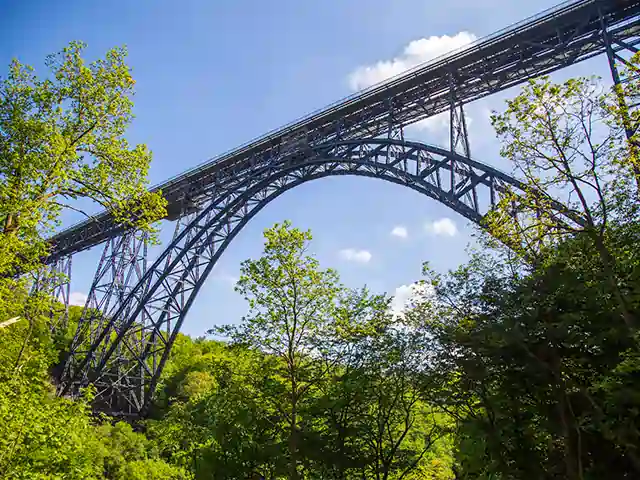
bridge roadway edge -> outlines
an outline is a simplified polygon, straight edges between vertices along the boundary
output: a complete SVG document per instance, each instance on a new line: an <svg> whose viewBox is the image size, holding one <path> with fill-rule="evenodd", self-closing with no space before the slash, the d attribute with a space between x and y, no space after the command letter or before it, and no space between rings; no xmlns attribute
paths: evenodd
<svg viewBox="0 0 640 480"><path fill-rule="evenodd" d="M161 190L169 203L169 210L174 210L184 198L206 195L207 190L224 181L225 177L273 160L279 156L288 138L303 134L311 145L322 143L337 136L335 127L331 133L318 133L317 125L351 122L355 125L341 130L338 139L378 136L383 128L372 129L370 123L394 115L396 124L407 125L444 111L448 108L447 87L441 84L446 75L437 76L453 69L466 75L465 66L474 66L474 79L486 83L479 89L468 85L461 81L456 86L461 103L466 103L516 85L536 76L549 73L603 53L604 46L599 44L600 18L596 10L607 7L603 17L613 29L613 37L619 36L620 40L631 40L630 45L640 44L640 3L636 0L580 0L565 3L541 15L532 17L509 28L480 40L471 46L449 54L358 94L293 124L288 125L152 188L155 192ZM123 231L122 226L112 224L110 214L103 212L66 229L49 239L52 250L47 262L90 248ZM422 83L426 84L420 92L430 89L422 103L414 98L408 98L409 103L403 104L402 89L414 90ZM380 104L381 99L395 105L383 105L384 112L362 117L354 123L352 114ZM528 64L521 59L537 49L536 64ZM571 33L576 37L561 42L557 40L577 26L582 26ZM506 81L499 84L490 83L501 79L495 72L499 67ZM556 52L562 47L570 49L560 56ZM510 52L502 58L495 52ZM397 118L399 109L403 109L401 118ZM511 68L513 77L505 76ZM513 45L522 39L522 45Z"/></svg>

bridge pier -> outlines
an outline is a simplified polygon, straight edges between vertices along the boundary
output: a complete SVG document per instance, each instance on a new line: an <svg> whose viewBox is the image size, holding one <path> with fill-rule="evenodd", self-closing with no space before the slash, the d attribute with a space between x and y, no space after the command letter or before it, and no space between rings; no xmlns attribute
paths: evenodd
<svg viewBox="0 0 640 480"><path fill-rule="evenodd" d="M31 287L30 294L32 295L37 292L41 292L52 297L54 301L62 305L59 309L56 304L52 304L49 314L50 318L50 328L53 332L60 327L65 327L67 323L68 319L70 296L70 284L72 265L72 255L68 255L57 258L56 261L48 265L41 271L36 273L34 281Z"/></svg>
<svg viewBox="0 0 640 480"><path fill-rule="evenodd" d="M51 272L55 277L53 280L54 284L51 293L54 299L58 301L62 304L62 309L58 311L53 307L50 313L51 319L51 331L56 330L58 328L65 328L68 322L70 295L70 285L72 270L72 256L68 255L59 259L52 267Z"/></svg>
<svg viewBox="0 0 640 480"><path fill-rule="evenodd" d="M634 114L639 105L638 100L633 104L628 103L624 92L626 83L636 80L640 77L640 72L637 66L632 65L623 53L630 57L638 53L638 48L634 45L630 44L610 33L607 25L606 18L600 8L599 13L602 36L609 67L621 116L626 138L629 143L631 154L635 156L640 154L640 143L635 136L640 125ZM633 166L638 192L640 192L640 166ZM622 75L619 66L624 73Z"/></svg>
<svg viewBox="0 0 640 480"><path fill-rule="evenodd" d="M121 235L108 239L105 244L95 275L64 366L62 388L67 387L64 383L64 379L73 378L78 374L78 364L86 357L90 346L95 344L102 333L106 333L107 338L117 333L120 326L112 314L120 308L131 292L132 288L140 282L146 269L148 234L136 231L129 231ZM77 382L85 379L89 371L104 353L108 345L104 342L92 350L89 367ZM118 348L112 363L112 370L108 376L115 382L120 381L119 360L122 353ZM99 389L109 387L98 384L99 396L110 397Z"/></svg>

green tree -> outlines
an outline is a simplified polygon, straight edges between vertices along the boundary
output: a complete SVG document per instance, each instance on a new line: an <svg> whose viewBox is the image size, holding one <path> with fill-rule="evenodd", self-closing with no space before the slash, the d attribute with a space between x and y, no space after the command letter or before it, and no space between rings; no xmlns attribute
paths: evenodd
<svg viewBox="0 0 640 480"><path fill-rule="evenodd" d="M447 418L423 401L420 394L420 344L415 338L397 329L397 322L388 313L389 300L384 296L375 296L365 289L358 291L341 290L323 334L314 341L315 350L305 362L315 364L307 370L320 374L297 405L299 478L317 479L413 478L449 479L451 471L451 441L447 436ZM170 462L189 470L197 478L235 479L250 478L281 479L290 476L289 437L290 433L289 386L286 377L286 366L281 357L238 343L225 346L218 342L179 336L170 356L153 413L155 418L146 423L147 434Z"/></svg>
<svg viewBox="0 0 640 480"><path fill-rule="evenodd" d="M273 362L259 354L242 348L228 348L218 342L200 339L194 341L186 337L179 337L163 374L163 390L153 411L155 419L147 421L147 433L158 445L160 451L174 463L192 472L195 478L236 479L259 473L265 478L280 478L287 472L286 447L281 440L286 437L286 426L279 412L272 407L269 396L261 391L270 392L269 375Z"/></svg>
<svg viewBox="0 0 640 480"><path fill-rule="evenodd" d="M513 163L516 176L522 177L528 189L523 195L508 194L503 197L498 206L488 217L489 231L498 239L520 252L522 256L537 263L544 260L547 248L566 238L582 234L594 245L610 290L616 299L621 316L628 327L634 330L637 320L635 312L630 308L628 296L619 288L620 276L612 246L608 238L611 227L635 215L627 208L621 209L620 194L629 190L621 188L621 179L626 177L625 169L632 174L631 162L623 162L619 157L621 153L620 130L606 105L608 93L596 79L572 79L562 84L552 84L547 77L530 81L515 99L507 101L507 110L502 114L493 114L492 121L502 145L501 154ZM576 221L569 221L558 213L566 213Z"/></svg>
<svg viewBox="0 0 640 480"><path fill-rule="evenodd" d="M93 394L90 390L84 399L75 400L57 397L49 374L59 366L63 351L68 347L73 326L80 314L80 308L73 308L67 332L61 328L52 335L48 316L34 316L30 322L18 322L0 330L0 477L8 479L48 479L53 478L122 480L131 478L150 479L160 478L179 480L185 478L184 471L161 460L155 448L142 434L133 432L131 426L122 422L112 425L107 422L102 424L92 417L89 406Z"/></svg>
<svg viewBox="0 0 640 480"><path fill-rule="evenodd" d="M577 237L557 246L555 255L526 275L491 255L476 256L470 264L445 277L426 271L436 288L436 296L411 313L423 332L423 340L431 355L423 389L430 403L441 407L457 420L460 468L469 479L498 474L503 478L554 478L587 479L610 475L619 478L633 478L638 475L639 417L629 403L636 401L640 387L637 381L638 359L636 344L623 323L615 321L618 312L617 303L606 289L598 253L587 237ZM617 260L637 273L639 263L634 253Z"/></svg>
<svg viewBox="0 0 640 480"><path fill-rule="evenodd" d="M0 81L0 216L2 223L0 234L0 277L4 278L36 268L46 252L45 238L57 226L61 212L66 209L79 209L81 199L89 199L110 211L116 222L149 230L151 223L163 215L166 202L159 192L147 192L147 175L151 154L145 145L130 146L124 136L132 118L131 110L134 81L126 62L126 49L118 48L108 51L104 58L87 64L81 56L85 45L79 42L73 42L62 51L46 58L46 65L50 71L50 77L41 79L35 76L34 69L15 60L10 65L8 75Z"/></svg>
<svg viewBox="0 0 640 480"><path fill-rule="evenodd" d="M261 258L243 262L237 289L249 302L250 312L240 325L221 328L222 332L231 337L234 341L278 358L282 365L280 373L272 379L283 386L284 391L276 393L277 397L271 399L274 407L280 409L288 426L289 479L296 480L299 476L300 423L299 418L302 405L313 389L325 377L326 369L314 356L321 346L323 335L333 319L336 302L340 289L336 272L329 270L321 270L316 259L306 253L311 234L291 227L290 223L285 222L265 231L265 247Z"/></svg>
<svg viewBox="0 0 640 480"><path fill-rule="evenodd" d="M351 296L351 301L343 311L349 318L333 336L339 340L335 346L341 353L338 368L334 369L333 380L324 384L313 415L321 420L317 429L322 437L319 462L327 472L322 478L374 478L378 480L418 478L418 471L426 478L447 478L451 473L451 454L447 447L448 420L442 411L425 402L421 387L421 372L423 368L424 356L422 337L404 323L405 318L389 315L389 299L383 296L371 297L365 291Z"/></svg>

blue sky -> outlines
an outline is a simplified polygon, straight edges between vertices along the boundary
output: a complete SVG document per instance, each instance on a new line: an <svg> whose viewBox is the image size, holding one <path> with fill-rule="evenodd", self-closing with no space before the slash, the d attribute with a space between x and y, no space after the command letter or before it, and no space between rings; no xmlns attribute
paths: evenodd
<svg viewBox="0 0 640 480"><path fill-rule="evenodd" d="M327 0L321 1L195 0L113 0L108 2L24 0L0 0L0 63L5 69L13 56L42 70L44 56L59 50L73 39L88 43L87 56L93 60L115 45L127 45L136 83L135 119L128 138L133 143L146 143L154 153L150 179L153 185L235 146L349 94L358 88L471 39L479 38L554 5L556 1L462 0L435 2L428 0ZM355 287L365 284L378 291L406 293L406 286L420 278L421 264L426 260L442 272L464 262L472 228L461 216L407 188L365 178L329 178L305 184L281 196L253 219L226 251L195 302L182 331L197 336L215 324L239 321L247 306L232 288L242 260L260 255L263 229L288 218L298 227L313 230L312 250L324 266L337 268L345 284ZM518 93L514 89L469 106L472 157L509 171L511 167L499 158L498 147L488 121L488 111L501 108L503 100ZM72 287L77 297L88 290L100 252L99 248L75 256ZM436 119L410 130L413 139L446 146L446 126ZM556 79L596 73L608 79L605 59L601 57L558 73ZM164 239L173 227L164 227ZM68 215L64 220L71 222L78 219Z"/></svg>

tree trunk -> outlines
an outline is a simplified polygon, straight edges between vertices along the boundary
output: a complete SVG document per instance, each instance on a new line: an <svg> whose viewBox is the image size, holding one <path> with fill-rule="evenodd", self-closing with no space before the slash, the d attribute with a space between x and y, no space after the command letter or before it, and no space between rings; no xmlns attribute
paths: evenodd
<svg viewBox="0 0 640 480"><path fill-rule="evenodd" d="M290 467L289 480L298 480L297 462L298 458L297 451L297 425L297 415L294 408L292 412L291 423L291 427L289 437L290 463Z"/></svg>
<svg viewBox="0 0 640 480"><path fill-rule="evenodd" d="M634 331L636 322L635 317L629 308L627 302L618 286L616 277L612 267L612 259L610 253L601 236L596 234L594 240L595 244L603 265L603 269L608 282L613 291L613 293L624 321L628 328L632 331Z"/></svg>
<svg viewBox="0 0 640 480"><path fill-rule="evenodd" d="M566 478L573 480L582 480L581 454L578 444L578 438L579 433L571 407L569 404L570 400L567 398L565 385L562 379L561 362L557 352L552 348L552 369L554 388L557 400L556 410L561 426L564 443L564 456L566 472Z"/></svg>
<svg viewBox="0 0 640 480"><path fill-rule="evenodd" d="M13 214L8 214L5 219L3 230L3 234L8 235L12 234L14 232L18 229L18 221L17 217Z"/></svg>
<svg viewBox="0 0 640 480"><path fill-rule="evenodd" d="M297 386L294 378L292 374L292 380L291 417L289 437L290 462L289 469L289 480L298 480L298 472L297 468L298 460L297 426Z"/></svg>
<svg viewBox="0 0 640 480"><path fill-rule="evenodd" d="M570 423L567 418L566 397L559 387L557 387L557 403L556 408L561 426L564 443L564 455L566 474L566 478L573 480L579 480L581 477L578 470L575 456L574 441L571 431Z"/></svg>

